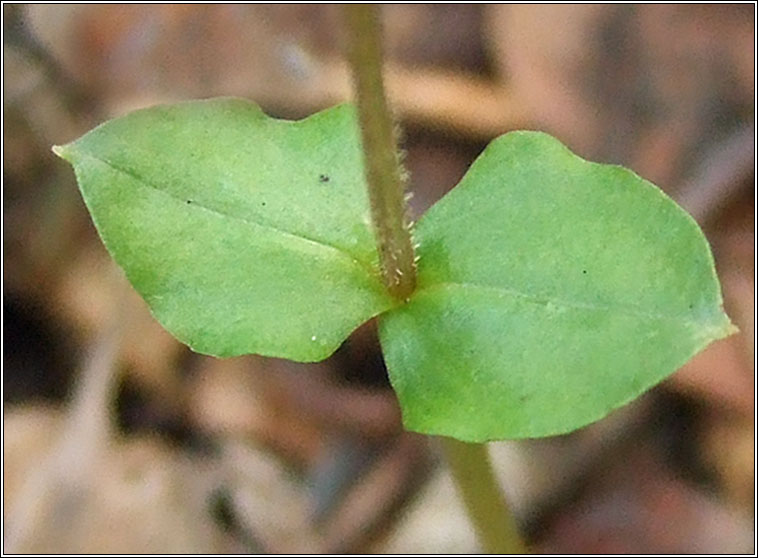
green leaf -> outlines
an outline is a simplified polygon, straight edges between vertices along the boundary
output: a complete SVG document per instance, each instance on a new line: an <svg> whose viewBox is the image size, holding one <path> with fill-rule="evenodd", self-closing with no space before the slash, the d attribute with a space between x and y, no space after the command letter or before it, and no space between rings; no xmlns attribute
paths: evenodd
<svg viewBox="0 0 758 558"><path fill-rule="evenodd" d="M105 245L163 326L198 352L224 356L254 353L303 361L320 360L330 355L354 328L394 304L382 286L371 225L354 108L343 105L294 123L266 117L255 104L236 99L219 99L146 109L103 124L73 143L54 150L74 166L84 199Z"/></svg>
<svg viewBox="0 0 758 558"><path fill-rule="evenodd" d="M515 131L494 141L476 161L460 184L419 220L414 236L419 245L418 289L409 303L380 317L380 336L392 382L400 399L406 428L420 432L446 435L469 441L534 437L564 433L595 421L665 378L706 345L735 331L721 308L722 298L707 242L693 219L656 187L624 168L585 162L547 134Z"/></svg>

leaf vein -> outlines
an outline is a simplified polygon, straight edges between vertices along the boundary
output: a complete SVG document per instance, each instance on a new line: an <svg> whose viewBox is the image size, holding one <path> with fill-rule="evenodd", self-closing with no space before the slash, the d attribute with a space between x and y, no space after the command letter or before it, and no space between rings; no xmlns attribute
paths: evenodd
<svg viewBox="0 0 758 558"><path fill-rule="evenodd" d="M358 266L368 275L373 278L378 278L378 271L371 265L358 259L353 255L342 248L326 242L297 233L294 233L267 223L255 222L244 217L228 214L193 200L192 207L202 209L225 218L236 220L252 226L263 228L295 239L335 251L341 256L345 257ZM124 168L112 162L86 151L80 151L80 153L111 168L116 171L131 177L141 186L155 191L181 203L187 203L184 199L180 198L152 183L131 169Z"/></svg>
<svg viewBox="0 0 758 558"><path fill-rule="evenodd" d="M516 289L506 287L485 285L463 282L445 281L418 288L417 295L423 291L429 291L439 288L445 288L449 287L479 290L485 290L518 298L537 305L545 306L552 304L572 309L577 309L611 311L618 311L625 315L665 321L679 321L687 324L701 326L702 322L694 319L690 316L680 315L670 315L647 311L638 307L620 304L617 306L591 303L580 301L570 301L547 295L539 295L523 292Z"/></svg>

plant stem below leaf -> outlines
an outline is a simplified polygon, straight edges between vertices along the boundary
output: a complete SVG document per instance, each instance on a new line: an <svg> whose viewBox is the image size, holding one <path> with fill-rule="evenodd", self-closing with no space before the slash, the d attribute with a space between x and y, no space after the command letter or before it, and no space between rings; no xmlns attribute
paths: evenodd
<svg viewBox="0 0 758 558"><path fill-rule="evenodd" d="M390 293L401 300L407 300L414 291L416 279L413 245L408 224L403 172L398 155L393 124L388 108L383 86L381 36L377 7L373 5L348 5L343 8L347 26L348 53L356 91L366 176L373 224L385 283ZM485 552L517 554L527 552L501 493L489 461L486 446L443 439L448 460L469 516L476 529Z"/></svg>
<svg viewBox="0 0 758 558"><path fill-rule="evenodd" d="M469 517L478 535L482 551L489 554L524 554L528 551L520 536L516 522L504 499L491 466L486 445L461 442L450 438L442 438L444 451L460 495L465 505Z"/></svg>

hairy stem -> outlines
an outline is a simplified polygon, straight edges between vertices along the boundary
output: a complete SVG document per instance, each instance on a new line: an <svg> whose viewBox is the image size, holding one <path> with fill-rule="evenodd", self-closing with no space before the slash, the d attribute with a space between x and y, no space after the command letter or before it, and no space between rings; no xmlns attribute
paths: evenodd
<svg viewBox="0 0 758 558"><path fill-rule="evenodd" d="M442 438L443 447L461 497L466 507L468 515L476 530L483 552L490 554L525 554L527 549L521 538L514 518L505 501L493 472L485 445L465 443L449 438Z"/></svg>
<svg viewBox="0 0 758 558"><path fill-rule="evenodd" d="M404 180L404 174L398 155L393 124L385 97L382 76L382 59L381 36L377 7L373 5L348 5L343 8L347 25L348 53L356 92L364 156L364 160L374 231L376 237L384 281L391 294L404 301L414 292L416 279L413 247L406 210Z"/></svg>
<svg viewBox="0 0 758 558"><path fill-rule="evenodd" d="M381 37L377 8L373 5L346 5L344 9L348 39L348 54L355 84L367 181L373 222L385 283L389 291L400 300L407 300L415 288L415 257L408 224L404 185L404 173L399 160L393 125L385 97L382 76L382 60ZM484 550L490 553L525 553L526 549L519 536L515 523L503 498L489 463L486 446L479 444L468 444L445 438L444 445L449 463L469 515L478 533Z"/></svg>

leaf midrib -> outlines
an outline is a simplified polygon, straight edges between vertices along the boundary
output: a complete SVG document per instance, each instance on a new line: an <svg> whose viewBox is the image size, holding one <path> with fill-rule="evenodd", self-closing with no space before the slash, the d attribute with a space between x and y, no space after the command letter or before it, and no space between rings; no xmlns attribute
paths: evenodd
<svg viewBox="0 0 758 558"><path fill-rule="evenodd" d="M352 254L337 246L328 243L321 240L285 230L267 223L258 222L239 216L228 214L198 202L193 202L192 207L201 209L223 217L241 222L251 226L263 228L299 241L306 242L337 252L340 256L349 260L353 264L359 267L372 279L377 279L378 273L371 265L358 259ZM101 163L118 172L127 175L136 181L138 186L150 189L164 195L173 200L183 203L187 201L157 186L133 170L122 167L83 149L78 149L79 154Z"/></svg>
<svg viewBox="0 0 758 558"><path fill-rule="evenodd" d="M446 281L440 281L418 288L413 297L417 296L423 293L449 287L493 292L498 294L520 299L539 306L545 306L552 304L569 309L579 309L612 312L616 312L626 316L665 321L677 321L690 325L702 327L704 321L695 319L690 315L680 315L662 314L629 305L609 305L597 304L581 301L570 301L547 295L538 295L517 290L512 288L464 282Z"/></svg>
<svg viewBox="0 0 758 558"><path fill-rule="evenodd" d="M569 309L580 309L610 312L617 312L623 315L648 319L666 321L675 321L695 326L702 326L704 321L695 319L690 315L674 315L657 313L629 305L609 305L597 304L581 301L571 301L548 295L540 295L524 292L514 288L465 282L441 281L424 286L419 286L411 298L414 298L425 292L448 287L488 291L520 299L539 306L551 304ZM377 271L370 265L359 260L350 253L339 247L320 240L285 230L269 224L253 221L240 216L228 214L195 201L192 206L226 218L238 221L250 226L263 228L302 242L307 242L332 251L359 267L372 279L377 279ZM135 180L138 186L150 189L181 203L187 201L155 185L131 169L124 168L92 153L80 149L79 153Z"/></svg>

